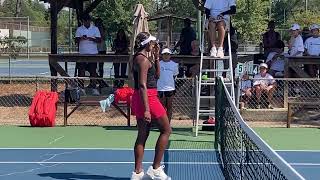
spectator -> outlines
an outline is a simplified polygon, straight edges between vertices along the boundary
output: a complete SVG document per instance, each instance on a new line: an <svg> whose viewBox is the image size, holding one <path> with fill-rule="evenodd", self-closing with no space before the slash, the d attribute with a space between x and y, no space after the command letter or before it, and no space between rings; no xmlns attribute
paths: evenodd
<svg viewBox="0 0 320 180"><path fill-rule="evenodd" d="M160 77L157 82L157 85L158 95L164 107L165 107L167 111L167 115L169 119L169 122L171 122L172 114L172 106L173 98L175 94L175 78L178 74L179 73L178 68L178 64L171 60L171 53L170 49L166 48L162 50L162 59L160 62Z"/></svg>
<svg viewBox="0 0 320 180"><path fill-rule="evenodd" d="M204 7L206 8L206 14L208 18L209 24L208 23L209 32L209 36L211 45L210 56L215 57L223 58L224 56L223 46L224 42L226 27L229 27L230 17L231 14L235 14L236 12L236 4L235 0L206 0ZM216 31L218 31L218 50L216 47Z"/></svg>
<svg viewBox="0 0 320 180"><path fill-rule="evenodd" d="M192 41L196 40L196 34L194 30L191 26L191 20L188 18L187 17L184 21L184 27L181 32L179 41L178 42L175 46L174 49L175 50L178 48L176 47L180 47L180 55L191 55L192 49Z"/></svg>
<svg viewBox="0 0 320 180"><path fill-rule="evenodd" d="M179 41L178 42L175 46L174 49L175 52L178 46L179 48L180 46L180 50L179 54L182 55L194 55L192 54L197 52L195 51L196 45L196 34L194 30L191 26L191 21L189 18L185 18L187 19L184 19L184 27L181 32ZM179 73L178 77L185 77L183 76L190 77L191 75L190 68L196 64L184 64L185 67L180 67L179 69Z"/></svg>
<svg viewBox="0 0 320 180"><path fill-rule="evenodd" d="M240 107L241 109L244 108L245 104L247 104L252 95L252 83L247 72L245 72L242 77L241 82L241 94L242 104L241 102Z"/></svg>
<svg viewBox="0 0 320 180"><path fill-rule="evenodd" d="M289 44L289 56L302 56L304 51L304 47L303 40L299 32L300 30L300 26L297 24L293 24L290 29L291 38Z"/></svg>
<svg viewBox="0 0 320 180"><path fill-rule="evenodd" d="M259 65L260 73L254 76L253 87L253 91L255 92L257 100L257 108L260 108L261 106L261 97L262 93L266 93L268 98L268 108L272 108L271 103L272 98L273 96L273 92L275 87L275 83L274 79L271 75L267 73L268 66L266 63L262 63Z"/></svg>
<svg viewBox="0 0 320 180"><path fill-rule="evenodd" d="M275 31L275 22L273 21L269 21L268 24L268 31L263 34L263 40L264 54L266 58L270 52L272 52L276 45L277 41L281 39L280 35L279 33Z"/></svg>
<svg viewBox="0 0 320 180"><path fill-rule="evenodd" d="M113 43L113 51L115 51L115 54L118 55L127 55L129 50L129 41L127 36L124 30L123 29L119 29L117 33L116 37ZM127 68L127 63L113 63L114 67L115 78L117 79L118 78L127 78L126 74ZM123 87L124 83L124 81L123 79L121 80L115 80L114 85L116 87ZM121 69L121 74L120 71L120 67Z"/></svg>
<svg viewBox="0 0 320 180"><path fill-rule="evenodd" d="M310 29L308 27L304 27L301 34L303 35L301 35L302 37L304 43L308 38L312 36L310 32Z"/></svg>
<svg viewBox="0 0 320 180"><path fill-rule="evenodd" d="M274 47L271 52L268 55L266 62L270 68L268 72L273 76L283 76L284 68L284 51L285 45L283 41L279 40L278 40L275 45L275 49Z"/></svg>
<svg viewBox="0 0 320 180"><path fill-rule="evenodd" d="M99 54L104 55L106 54L106 35L105 29L106 30L103 24L103 20L101 18L97 18L95 22L95 26L98 27L101 37L101 42L97 44L98 52ZM104 72L104 64L105 63L101 62L99 63L98 64L98 73L99 71L98 77L103 78ZM106 82L102 80L99 80L100 89L101 88L106 87L108 86Z"/></svg>
<svg viewBox="0 0 320 180"><path fill-rule="evenodd" d="M76 31L76 41L79 45L79 53L82 54L89 54L91 55L98 54L98 51L97 44L101 42L101 36L98 28L92 24L91 23L91 17L87 14L82 16L82 21L83 25L79 27ZM96 71L97 67L97 63L96 62L84 63L86 62L81 62L76 64L76 65L78 69L78 76L80 77L84 77L86 68L87 68L90 74L90 77L96 78L97 77L97 73ZM92 94L95 95L99 95L99 91L96 88L96 80L92 80L89 85L88 88L92 88ZM84 83L80 81L80 86L82 93L86 94L85 93L84 87Z"/></svg>
<svg viewBox="0 0 320 180"><path fill-rule="evenodd" d="M305 42L305 54L308 56L320 56L320 42L319 31L319 27L317 24L313 24L310 28L310 29L312 36L308 38ZM308 72L311 77L316 77L316 73L319 68L317 65L305 65Z"/></svg>

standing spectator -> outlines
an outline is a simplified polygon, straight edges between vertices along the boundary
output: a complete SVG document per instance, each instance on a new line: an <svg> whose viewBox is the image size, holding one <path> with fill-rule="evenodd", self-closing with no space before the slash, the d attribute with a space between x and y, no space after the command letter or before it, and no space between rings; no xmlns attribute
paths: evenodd
<svg viewBox="0 0 320 180"><path fill-rule="evenodd" d="M91 55L98 54L98 51L97 44L101 42L101 37L99 29L91 23L91 17L87 14L86 14L82 16L82 21L83 25L79 27L78 28L76 32L76 41L79 45L79 53L82 54L89 54ZM97 68L97 62L91 62L89 63L81 62L76 64L76 65L78 69L78 76L80 77L84 77L86 68L87 68L90 74L90 78L91 77L95 78L98 77L96 70ZM99 95L99 91L96 88L96 80L92 80L89 85L88 88L92 88L92 91L93 95ZM80 86L82 93L86 94L85 93L84 87L84 83L82 81L79 86Z"/></svg>
<svg viewBox="0 0 320 180"><path fill-rule="evenodd" d="M281 38L279 33L275 31L275 22L273 21L269 21L268 24L268 31L263 34L263 40L264 54L266 58L270 52L272 52L276 45L277 41Z"/></svg>
<svg viewBox="0 0 320 180"><path fill-rule="evenodd" d="M253 86L253 90L255 93L257 100L258 108L262 107L261 106L261 97L262 93L266 93L268 98L268 108L272 108L271 103L272 98L275 85L275 81L273 77L269 74L267 72L268 66L266 63L262 63L259 65L260 73L254 76Z"/></svg>
<svg viewBox="0 0 320 180"><path fill-rule="evenodd" d="M116 55L127 55L129 50L129 41L125 32L123 29L119 29L117 33L116 37L113 43L113 47L112 47L115 52ZM127 63L113 63L114 67L115 78L117 79L118 78L127 78L126 74L127 68ZM124 81L123 79L121 80L115 80L114 85L116 87L123 87L124 83ZM121 75L120 72L120 67L121 69Z"/></svg>
<svg viewBox="0 0 320 180"><path fill-rule="evenodd" d="M266 62L268 65L270 67L268 72L273 76L283 76L284 68L284 49L285 45L283 41L279 40L278 40L275 45L275 48L272 49L272 52L269 53L267 58L266 61Z"/></svg>
<svg viewBox="0 0 320 180"><path fill-rule="evenodd" d="M178 64L171 60L171 53L170 49L166 48L162 50L162 59L160 62L160 76L157 82L157 85L158 95L163 105L166 109L168 118L169 118L169 122L171 122L172 114L172 104L175 93L175 78L178 74L179 73L178 68Z"/></svg>
<svg viewBox="0 0 320 180"><path fill-rule="evenodd" d="M300 34L300 26L297 24L293 24L290 29L291 38L289 44L289 56L302 56L304 51L304 47L303 40Z"/></svg>
<svg viewBox="0 0 320 180"><path fill-rule="evenodd" d="M98 27L101 37L101 42L97 44L98 52L99 54L104 55L106 54L106 31L105 27L101 18L97 18L95 22L95 26ZM99 71L98 77L103 78L104 72L104 62L99 62L98 65L98 73ZM101 80L99 82L100 88L106 87L107 85L107 83L105 81Z"/></svg>
<svg viewBox="0 0 320 180"><path fill-rule="evenodd" d="M206 14L208 18L209 24L208 23L209 32L209 36L211 45L210 56L215 57L223 58L224 56L223 46L224 42L226 27L229 27L230 17L231 14L235 14L236 12L236 1L234 0L206 0L204 7L206 8ZM218 49L216 46L216 31L218 31L218 45L217 43Z"/></svg>
<svg viewBox="0 0 320 180"><path fill-rule="evenodd" d="M319 30L319 26L316 24L312 24L314 25L311 25L310 29L312 36L308 38L305 42L305 54L308 56L320 56L320 43ZM319 68L317 65L305 65L308 72L311 77L316 77L316 73Z"/></svg>

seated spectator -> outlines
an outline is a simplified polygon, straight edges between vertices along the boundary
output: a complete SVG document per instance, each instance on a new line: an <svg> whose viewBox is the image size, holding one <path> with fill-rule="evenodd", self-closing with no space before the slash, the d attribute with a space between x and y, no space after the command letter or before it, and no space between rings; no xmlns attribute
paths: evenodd
<svg viewBox="0 0 320 180"><path fill-rule="evenodd" d="M309 27L304 27L301 33L301 35L304 43L309 37L311 37L312 36L310 31Z"/></svg>
<svg viewBox="0 0 320 180"><path fill-rule="evenodd" d="M214 57L223 58L224 56L223 46L224 42L226 27L229 27L230 17L231 14L235 14L236 12L236 4L235 0L223 0L225 1L217 0L206 0L204 7L206 8L205 11L208 18L209 23L208 26L210 42L211 45L210 56ZM218 43L216 47L216 44L216 31L218 31Z"/></svg>
<svg viewBox="0 0 320 180"><path fill-rule="evenodd" d="M241 80L240 89L241 91L241 100L240 109L244 108L245 104L247 104L252 95L252 83L247 72L245 72L242 77Z"/></svg>
<svg viewBox="0 0 320 180"><path fill-rule="evenodd" d="M113 43L113 47L112 48L114 52L115 50L115 54L120 55L127 55L129 50L129 41L125 32L123 29L119 29L117 33L116 37ZM113 63L114 67L115 78L127 78L126 74L127 68L127 63ZM123 87L124 83L124 80L115 80L114 85L116 87ZM120 65L121 67L121 75L120 72Z"/></svg>
<svg viewBox="0 0 320 180"><path fill-rule="evenodd" d="M273 77L269 74L267 73L268 65L265 63L261 63L259 66L260 71L261 72L254 76L253 85L253 92L255 93L257 100L257 108L260 108L261 106L261 95L264 93L268 94L267 95L268 101L268 108L272 108L271 104L272 96L273 98L273 93L275 86L275 81Z"/></svg>
<svg viewBox="0 0 320 180"><path fill-rule="evenodd" d="M172 106L173 98L175 94L175 78L178 74L179 73L178 68L178 64L171 60L171 50L167 48L166 48L161 51L162 56L162 60L160 62L160 76L157 82L157 85L158 95L164 107L166 108L168 117L169 118L169 122L171 122L172 114Z"/></svg>
<svg viewBox="0 0 320 180"><path fill-rule="evenodd" d="M304 51L304 47L303 40L300 34L300 26L297 24L293 24L290 29L291 38L289 44L289 53L288 51L289 56L293 57L296 56L302 56Z"/></svg>
<svg viewBox="0 0 320 180"><path fill-rule="evenodd" d="M181 32L179 41L178 42L175 46L174 49L175 50L178 48L176 47L180 47L180 55L191 55L192 49L192 43L195 39L196 41L196 34L194 30L191 26L191 20L188 18L187 17L184 21L184 27Z"/></svg>
<svg viewBox="0 0 320 180"><path fill-rule="evenodd" d="M101 42L101 37L99 29L91 23L91 18L90 16L86 14L86 15L82 16L82 21L83 25L79 27L76 31L76 41L79 45L79 53L82 54L98 54L97 44ZM81 63L77 63L76 65L78 69L78 76L80 77L84 77L86 68L87 68L89 72L91 77L95 78L98 77L96 70L97 70L97 62L92 62L88 63L82 62ZM89 85L88 88L92 88L92 91L93 95L99 95L99 91L96 88L96 84L97 84L95 80L92 80ZM84 93L85 95L84 85L82 81L79 86L80 86L82 93Z"/></svg>
<svg viewBox="0 0 320 180"><path fill-rule="evenodd" d="M310 28L310 29L312 36L308 38L305 42L305 54L308 56L320 56L320 42L319 31L319 27L317 24L313 24ZM306 68L308 72L311 77L316 77L316 73L319 68L317 65L305 65Z"/></svg>
<svg viewBox="0 0 320 180"><path fill-rule="evenodd" d="M184 27L181 32L179 41L177 43L174 47L174 50L172 51L176 51L177 48L180 47L180 51L179 54L182 55L192 55L192 53L195 53L193 49L194 47L195 49L196 42L194 42L196 39L196 34L194 30L191 26L191 21L189 18L185 18L187 19L184 19ZM179 73L178 77L182 78L183 77L191 77L190 68L195 65L193 64L184 64L185 67L180 67L179 69Z"/></svg>
<svg viewBox="0 0 320 180"><path fill-rule="evenodd" d="M283 41L279 40L278 40L275 45L275 49L274 47L270 53L269 53L267 58L266 61L267 65L270 67L268 73L274 77L277 76L283 76L284 68L284 49L285 45Z"/></svg>
<svg viewBox="0 0 320 180"><path fill-rule="evenodd" d="M276 45L277 41L281 38L279 33L275 31L275 22L273 21L269 21L268 24L268 31L263 34L263 40L264 54L266 58L268 56L270 52L272 52Z"/></svg>

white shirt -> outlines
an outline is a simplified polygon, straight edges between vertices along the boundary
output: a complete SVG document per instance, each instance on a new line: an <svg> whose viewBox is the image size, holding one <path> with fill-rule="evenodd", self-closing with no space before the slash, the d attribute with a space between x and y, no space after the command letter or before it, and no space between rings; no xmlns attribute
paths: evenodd
<svg viewBox="0 0 320 180"><path fill-rule="evenodd" d="M78 27L77 31L76 32L76 37L81 37L84 35L86 35L88 37L97 38L101 38L100 32L98 28L96 26L92 25L88 28L82 25L83 26ZM79 46L79 53L82 54L98 54L97 43L92 41L86 40L81 40Z"/></svg>
<svg viewBox="0 0 320 180"><path fill-rule="evenodd" d="M275 82L273 77L270 74L266 73L266 74L263 78L260 73L258 75L257 73L254 77L253 82L253 86L260 85L268 86L274 83Z"/></svg>
<svg viewBox="0 0 320 180"><path fill-rule="evenodd" d="M252 85L251 80L247 79L248 80L241 80L241 90L244 90L252 87Z"/></svg>
<svg viewBox="0 0 320 180"><path fill-rule="evenodd" d="M320 37L314 38L315 37L312 37L308 38L305 42L305 48L307 51L309 55L319 56L320 54Z"/></svg>
<svg viewBox="0 0 320 180"><path fill-rule="evenodd" d="M284 71L284 59L283 59L279 57L271 63L271 65L270 69L277 71ZM275 52L270 52L268 55L267 60L266 58L266 62L268 62L272 60L273 58L277 53Z"/></svg>
<svg viewBox="0 0 320 180"><path fill-rule="evenodd" d="M157 90L160 91L171 91L175 90L175 83L174 76L178 75L179 71L178 68L178 64L171 60L169 61L160 61L160 77L157 82Z"/></svg>
<svg viewBox="0 0 320 180"><path fill-rule="evenodd" d="M295 56L302 56L304 51L304 47L303 40L301 36L302 35L298 35L297 37L292 40L294 41L290 43L292 43L292 47L291 47L289 55L292 56L298 52L302 52L297 55Z"/></svg>
<svg viewBox="0 0 320 180"><path fill-rule="evenodd" d="M214 17L216 17L222 13L223 12L230 10L230 7L236 5L236 1L234 0L206 0L204 7L210 10L210 15Z"/></svg>

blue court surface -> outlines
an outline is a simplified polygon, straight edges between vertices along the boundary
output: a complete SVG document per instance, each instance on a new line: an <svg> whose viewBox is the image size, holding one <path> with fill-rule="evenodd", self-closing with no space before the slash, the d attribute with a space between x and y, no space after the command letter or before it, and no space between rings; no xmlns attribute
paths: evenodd
<svg viewBox="0 0 320 180"><path fill-rule="evenodd" d="M27 149L14 148L10 149L0 149L0 180L35 180L50 179L73 180L125 180L129 179L134 167L134 162L133 151L130 149L49 149L42 148L38 149ZM205 180L224 179L216 158L216 152L213 150L195 150L178 149L174 150L167 150L164 157L163 162L165 166L165 171L171 176L173 180ZM314 180L319 179L320 175L320 151L278 151L278 153L302 175L307 179ZM151 165L153 158L154 150L145 150L144 165L145 170Z"/></svg>
<svg viewBox="0 0 320 180"><path fill-rule="evenodd" d="M134 161L133 150L117 149L0 149L0 179L9 180L34 180L51 179L74 180L129 180L134 167ZM171 176L173 180L201 179L205 180L220 179L224 179L215 157L215 151L205 150L184 150L167 150L163 159L165 167L165 171ZM144 169L146 170L151 164L153 160L154 150L146 150L144 160Z"/></svg>

